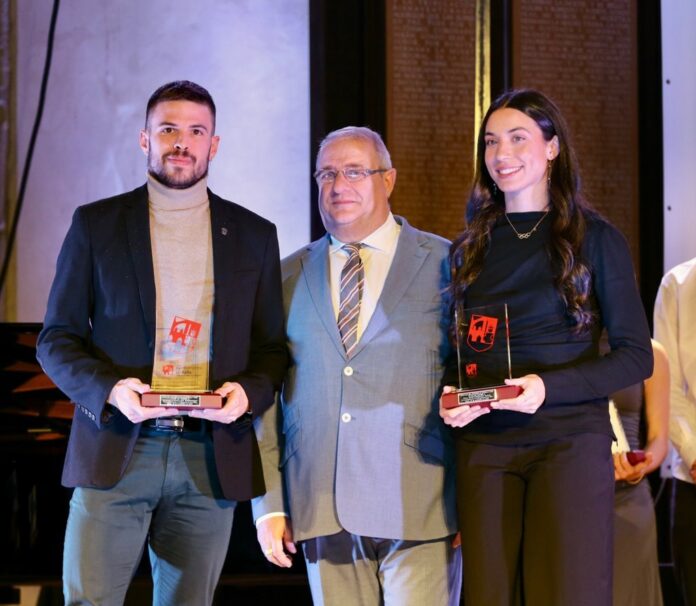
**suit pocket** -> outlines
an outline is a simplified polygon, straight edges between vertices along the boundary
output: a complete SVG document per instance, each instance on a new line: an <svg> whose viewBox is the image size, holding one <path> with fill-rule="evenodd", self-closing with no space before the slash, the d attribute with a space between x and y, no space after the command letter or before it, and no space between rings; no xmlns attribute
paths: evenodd
<svg viewBox="0 0 696 606"><path fill-rule="evenodd" d="M283 405L283 429L282 427L284 445L282 459L281 457L280 468L284 467L287 462L294 454L298 448L301 434L300 429L299 416L296 405L287 406Z"/></svg>
<svg viewBox="0 0 696 606"><path fill-rule="evenodd" d="M404 440L405 444L417 450L425 462L445 464L449 461L448 451L448 447L443 438L439 433L435 433L409 423L404 423Z"/></svg>

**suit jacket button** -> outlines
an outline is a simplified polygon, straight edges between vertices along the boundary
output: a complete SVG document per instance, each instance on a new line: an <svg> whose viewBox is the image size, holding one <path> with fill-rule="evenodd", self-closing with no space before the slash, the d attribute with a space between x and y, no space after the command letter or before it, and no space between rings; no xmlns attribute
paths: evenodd
<svg viewBox="0 0 696 606"><path fill-rule="evenodd" d="M353 368L349 366L346 366L343 370L344 375L349 377L353 375Z"/></svg>
<svg viewBox="0 0 696 606"><path fill-rule="evenodd" d="M348 413L343 413L341 417L342 422L347 423L348 423L352 420L352 416Z"/></svg>

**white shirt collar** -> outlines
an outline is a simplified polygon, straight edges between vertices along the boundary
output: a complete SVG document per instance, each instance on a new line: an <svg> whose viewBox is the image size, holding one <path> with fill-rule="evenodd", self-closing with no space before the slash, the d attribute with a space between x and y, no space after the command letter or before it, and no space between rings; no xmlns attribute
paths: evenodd
<svg viewBox="0 0 696 606"><path fill-rule="evenodd" d="M383 252L388 252L394 249L398 240L401 227L396 221L392 213L390 211L384 223L377 229L361 241L363 246ZM346 243L339 240L330 234L330 253L334 253L341 250Z"/></svg>

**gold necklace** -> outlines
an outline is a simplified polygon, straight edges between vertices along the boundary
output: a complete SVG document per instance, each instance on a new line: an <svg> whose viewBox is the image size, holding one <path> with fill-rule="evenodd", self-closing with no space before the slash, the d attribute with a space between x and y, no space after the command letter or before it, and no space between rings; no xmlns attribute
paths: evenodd
<svg viewBox="0 0 696 606"><path fill-rule="evenodd" d="M536 231L539 226L549 213L549 211L545 211L543 215L540 219L534 226L531 230L522 233L518 232L514 225L510 220L507 213L504 214L510 226L513 230L516 235L520 240L527 239Z"/></svg>

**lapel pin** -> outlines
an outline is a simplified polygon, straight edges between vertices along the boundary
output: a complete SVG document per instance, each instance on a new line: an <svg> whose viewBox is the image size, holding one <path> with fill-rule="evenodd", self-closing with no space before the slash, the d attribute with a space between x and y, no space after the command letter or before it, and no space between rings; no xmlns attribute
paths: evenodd
<svg viewBox="0 0 696 606"><path fill-rule="evenodd" d="M228 231L226 227L222 227L221 229L221 233L224 237L225 236L228 234Z"/></svg>

